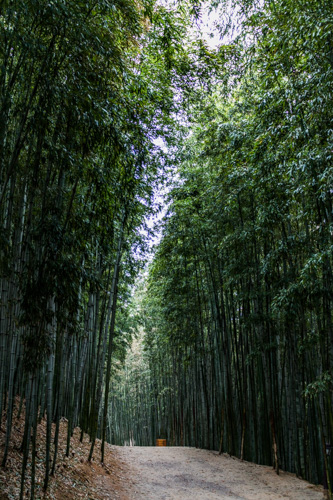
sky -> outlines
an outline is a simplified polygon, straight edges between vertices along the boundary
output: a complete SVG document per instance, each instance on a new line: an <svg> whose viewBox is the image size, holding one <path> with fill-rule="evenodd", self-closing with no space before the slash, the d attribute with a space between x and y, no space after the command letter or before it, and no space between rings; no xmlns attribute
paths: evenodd
<svg viewBox="0 0 333 500"><path fill-rule="evenodd" d="M221 42L220 36L217 29L214 25L218 19L218 15L216 11L209 12L208 6L207 5L202 9L202 13L200 25L200 32L210 48L216 48Z"/></svg>

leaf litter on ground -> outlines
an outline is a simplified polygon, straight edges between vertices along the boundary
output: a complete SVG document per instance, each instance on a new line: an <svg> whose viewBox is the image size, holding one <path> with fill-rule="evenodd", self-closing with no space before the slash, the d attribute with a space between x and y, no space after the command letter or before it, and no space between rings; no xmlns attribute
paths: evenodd
<svg viewBox="0 0 333 500"><path fill-rule="evenodd" d="M65 457L67 438L67 420L62 418L60 425L58 451L58 457L55 469L55 475L50 477L49 486L45 493L43 487L45 468L46 429L46 419L44 415L39 422L37 431L36 464L36 483L35 498L49 500L103 500L107 499L114 500L126 500L128 497L126 493L126 485L130 483L129 471L125 463L120 463L116 448L106 443L104 464L100 462L100 440L96 440L94 454L91 462L88 462L90 446L89 436L85 435L80 442L81 430L77 427L72 435L69 457ZM19 405L18 397L15 405L14 420L7 463L5 468L0 466L0 500L11 500L18 499L20 495L20 488L22 461L22 455L20 448L24 433L24 425L25 415L23 409L19 419L16 417ZM30 498L31 475L31 449L26 474L24 493L24 498ZM0 436L0 450L2 455L4 449L6 422L5 413L1 421ZM52 424L51 457L54 451L53 438L56 424Z"/></svg>

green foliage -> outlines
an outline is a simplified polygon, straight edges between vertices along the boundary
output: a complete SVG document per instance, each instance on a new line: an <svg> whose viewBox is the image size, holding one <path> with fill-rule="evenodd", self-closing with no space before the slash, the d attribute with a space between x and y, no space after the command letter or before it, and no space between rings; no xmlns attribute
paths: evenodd
<svg viewBox="0 0 333 500"><path fill-rule="evenodd" d="M219 449L259 463L272 463L314 481L321 480L323 469L330 480L333 474L316 443L332 440L332 255L332 146L333 21L330 3L282 0L260 3L242 0L235 2L240 24L238 37L212 51L204 41L188 36L192 15L200 16L200 6L195 2L164 7L151 1L96 2L12 0L0 3L0 411L7 409L7 426L3 465L7 460L15 394L27 400L26 427L23 441L22 494L31 438L35 433L39 405L48 418L45 488L48 482L52 420L68 419L68 455L73 427L78 424L92 437L91 456L97 434L102 437L102 458L105 436L117 442L134 439L140 444L151 444L164 433L170 443ZM145 217L154 211L153 191L174 164L178 165L161 242L157 249L140 306L145 335L119 373L138 323L137 312L131 311L130 289L143 263L138 258L148 247L142 233ZM157 145L157 139L169 147L166 155ZM57 453L57 437L53 460L54 471Z"/></svg>
<svg viewBox="0 0 333 500"><path fill-rule="evenodd" d="M26 426L22 446L22 494L31 438L36 439L36 414L47 412L47 449L45 480L47 486L51 463L55 470L59 421L64 416L68 421L67 455L74 426L80 424L83 432L89 432L92 442L91 455L97 434L102 437L102 460L106 433L109 386L114 364L123 360L132 334L129 306L129 291L142 265L147 243L142 231L147 215L153 211L153 192L167 162L154 142L159 136L173 144L182 137L182 127L176 119L185 111L184 99L175 98L175 90L183 88L195 55L185 40L188 24L184 10L175 12L149 1L93 2L61 1L43 2L15 0L1 3L0 26L0 242L0 412L7 410L6 442L3 464L7 461L15 394L27 399ZM54 419L57 424L53 462L51 462L51 424ZM195 88L197 79L186 83L187 96ZM32 481L31 499L35 495Z"/></svg>
<svg viewBox="0 0 333 500"><path fill-rule="evenodd" d="M261 463L272 463L316 482L321 481L324 469L329 481L333 472L317 443L333 440L331 375L333 350L332 331L332 149L332 20L331 6L320 1L302 2L281 1L258 4L239 1L243 30L231 45L220 47L218 54L208 54L203 44L199 50L203 66L213 68L216 59L226 62L225 71L212 78L213 93L207 94L204 86L198 86L191 112L191 132L185 143L180 143L174 157L179 161L178 180L170 196L169 210L163 225L163 236L150 269L144 306L146 354L150 364L150 395L157 386L169 414L157 413L153 426L166 428L169 442L218 449ZM171 382L175 390L171 398L161 390Z"/></svg>

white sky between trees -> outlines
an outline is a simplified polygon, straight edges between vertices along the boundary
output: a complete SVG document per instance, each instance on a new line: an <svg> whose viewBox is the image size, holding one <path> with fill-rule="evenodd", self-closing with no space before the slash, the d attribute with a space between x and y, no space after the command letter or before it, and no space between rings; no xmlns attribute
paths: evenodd
<svg viewBox="0 0 333 500"><path fill-rule="evenodd" d="M221 22L221 12L215 9L210 11L209 5L205 3L202 8L199 20L193 23L193 32L202 37L206 42L210 49L215 49L219 45L226 43L230 43L230 39L226 37L221 38L218 26ZM158 244L161 238L161 229L160 224L167 211L168 207L166 200L170 188L166 187L162 188L161 185L157 191L156 189L154 196L156 205L161 205L162 209L154 214L147 217L145 221L148 229L141 229L140 231L146 238L150 251ZM161 137L153 141L155 145L165 151L166 146ZM231 18L233 18L231 2L227 9L231 14ZM148 259L149 263L152 258L151 254ZM154 233L149 235L150 230ZM168 6L171 2L167 0Z"/></svg>

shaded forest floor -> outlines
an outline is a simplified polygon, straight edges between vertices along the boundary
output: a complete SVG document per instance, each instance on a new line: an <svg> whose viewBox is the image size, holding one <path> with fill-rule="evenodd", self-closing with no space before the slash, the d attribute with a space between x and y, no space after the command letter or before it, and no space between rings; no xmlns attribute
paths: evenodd
<svg viewBox="0 0 333 500"><path fill-rule="evenodd" d="M36 463L36 499L75 500L81 499L88 500L128 500L128 495L125 490L131 483L129 470L117 455L117 450L107 444L105 451L105 464L100 463L100 441L96 440L94 455L91 464L87 460L90 448L89 437L85 436L81 444L80 439L80 429L75 429L71 442L71 448L69 457L65 457L67 434L67 423L64 419L60 425L59 448L55 476L50 478L49 486L46 495L43 491L43 486L45 466L45 448L46 422L43 418L38 428ZM24 413L19 420L14 418L13 422L11 443L6 468L0 467L0 500L19 499L22 454L19 450L22 441L24 430ZM0 454L2 461L5 433L5 419L3 419L0 431ZM25 498L30 498L30 460L26 475ZM54 434L55 426L52 426L52 437Z"/></svg>
<svg viewBox="0 0 333 500"><path fill-rule="evenodd" d="M67 421L61 423L58 460L55 476L51 478L47 494L43 493L46 423L44 418L38 426L38 443L36 459L36 498L63 500L75 500L79 499L92 500L135 500L139 499L152 500L172 499L177 500L210 500L228 498L248 500L275 500L279 499L306 500L318 500L323 498L323 489L296 478L295 475L283 472L278 477L271 467L260 466L224 455L220 456L215 452L191 448L169 447L126 447L106 446L105 463L101 464L99 460L100 442L96 442L94 457L91 463L87 461L90 445L87 435L80 443L80 430L76 428L72 441L70 456L65 458L67 430ZM8 463L5 469L0 466L0 500L18 499L20 490L21 454L19 450L24 430L23 414L20 420L14 420ZM28 466L25 490L25 498L29 498L30 479L30 470ZM0 450L2 455L4 443L4 419L0 433Z"/></svg>

